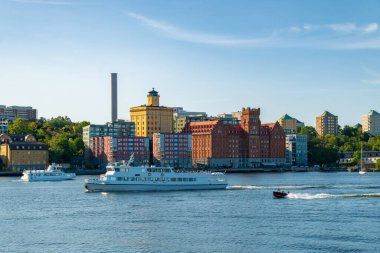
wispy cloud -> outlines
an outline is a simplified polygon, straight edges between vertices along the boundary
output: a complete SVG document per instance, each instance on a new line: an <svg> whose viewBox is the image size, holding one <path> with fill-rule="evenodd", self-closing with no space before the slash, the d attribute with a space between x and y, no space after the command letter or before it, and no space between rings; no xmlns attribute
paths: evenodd
<svg viewBox="0 0 380 253"><path fill-rule="evenodd" d="M380 84L380 73L377 72L371 69L367 68L365 68L365 72L372 78L368 79L361 80L362 83L371 84Z"/></svg>
<svg viewBox="0 0 380 253"><path fill-rule="evenodd" d="M241 38L212 34L189 31L168 23L160 21L132 12L125 12L129 17L134 19L146 26L170 38L181 41L192 43L215 45L230 46L264 47L287 48L307 48L330 49L352 50L357 49L380 49L380 42L379 25L375 22L363 25L359 25L352 23L322 24L324 25L306 24L284 28L272 31L268 31L269 36L263 37Z"/></svg>
<svg viewBox="0 0 380 253"><path fill-rule="evenodd" d="M151 19L133 12L127 12L128 16L138 21L151 28L164 34L169 37L174 39L188 42L205 44L226 45L252 45L258 46L263 45L271 41L271 38L257 38L241 39L231 38L223 36L210 34L186 31L170 24L164 22Z"/></svg>
<svg viewBox="0 0 380 253"><path fill-rule="evenodd" d="M368 25L359 26L353 23L339 23L333 24L319 25L315 25L307 24L300 26L294 26L289 29L289 31L294 32L308 32L312 31L327 32L349 33L372 33L377 31L378 29L378 24L374 22L375 23L366 24Z"/></svg>
<svg viewBox="0 0 380 253"><path fill-rule="evenodd" d="M78 3L76 2L60 0L12 0L10 1L15 2L29 4L34 4L51 5L72 5Z"/></svg>

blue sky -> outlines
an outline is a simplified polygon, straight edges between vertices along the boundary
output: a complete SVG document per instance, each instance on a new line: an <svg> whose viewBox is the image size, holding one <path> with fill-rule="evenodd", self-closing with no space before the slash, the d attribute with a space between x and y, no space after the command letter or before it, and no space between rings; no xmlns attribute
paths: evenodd
<svg viewBox="0 0 380 253"><path fill-rule="evenodd" d="M8 105L30 105L39 110L39 115L48 118L65 114L75 121L89 120L93 123L104 123L110 119L110 72L117 72L119 79L119 118L129 119L129 108L146 103L147 92L153 87L159 91L161 104L167 106L180 106L189 111L204 111L211 115L241 110L242 107L260 107L262 123L273 122L286 113L310 125L315 126L315 116L327 110L339 117L339 125L352 125L361 122L361 116L373 109L380 111L380 1L279 1L163 0L96 0L92 1L62 0L0 0L0 85L1 89L0 104Z"/></svg>

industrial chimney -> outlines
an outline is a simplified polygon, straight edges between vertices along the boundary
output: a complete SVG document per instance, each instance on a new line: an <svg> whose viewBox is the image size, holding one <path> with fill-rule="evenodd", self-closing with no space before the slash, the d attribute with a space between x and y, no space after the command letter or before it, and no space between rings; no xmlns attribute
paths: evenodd
<svg viewBox="0 0 380 253"><path fill-rule="evenodd" d="M111 122L115 122L117 119L117 73L111 73Z"/></svg>

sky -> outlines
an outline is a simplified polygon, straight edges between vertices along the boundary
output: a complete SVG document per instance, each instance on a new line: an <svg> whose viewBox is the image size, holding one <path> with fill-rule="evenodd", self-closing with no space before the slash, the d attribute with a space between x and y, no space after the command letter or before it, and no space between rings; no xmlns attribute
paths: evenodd
<svg viewBox="0 0 380 253"><path fill-rule="evenodd" d="M129 120L129 107L146 104L148 90L154 88L159 92L161 105L172 107L182 107L188 111L203 111L211 115L238 111L245 107L261 107L261 121L265 123L274 122L286 113L308 125L315 126L315 117L326 110L338 116L339 125L354 125L361 122L361 116L372 110L380 111L380 1L321 0L317 1L290 0L180 0L0 0L0 105L32 106L38 110L38 116L48 118L66 115L76 122L85 120L95 124L103 124L111 119L110 73L118 72L118 118Z"/></svg>

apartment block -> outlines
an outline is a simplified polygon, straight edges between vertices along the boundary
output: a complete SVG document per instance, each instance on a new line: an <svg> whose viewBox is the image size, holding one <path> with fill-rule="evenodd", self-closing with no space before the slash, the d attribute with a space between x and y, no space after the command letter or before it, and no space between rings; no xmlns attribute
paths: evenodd
<svg viewBox="0 0 380 253"><path fill-rule="evenodd" d="M29 106L10 106L0 105L0 115L3 115L3 117L7 117L8 119L13 118L20 118L24 120L35 120L37 117L37 110Z"/></svg>
<svg viewBox="0 0 380 253"><path fill-rule="evenodd" d="M153 133L153 153L154 163L161 166L168 166L176 168L192 168L192 137L190 134L172 133Z"/></svg>
<svg viewBox="0 0 380 253"><path fill-rule="evenodd" d="M134 136L135 134L135 123L133 122L127 122L122 120L118 120L118 121L108 123L103 125L99 125L93 124L83 127L83 140L86 147L86 148L90 148L90 144L91 138L95 137L112 136L110 137L125 136Z"/></svg>
<svg viewBox="0 0 380 253"><path fill-rule="evenodd" d="M134 156L134 165L147 165L149 162L149 139L144 137L122 136L104 136L100 137L92 137L90 141L90 145L91 155L92 158L98 160L101 167L105 167L109 162L115 162L128 161L133 152Z"/></svg>
<svg viewBox="0 0 380 253"><path fill-rule="evenodd" d="M287 134L286 137L286 158L287 164L289 164L295 166L307 166L308 164L308 154L307 139L307 135L299 134Z"/></svg>
<svg viewBox="0 0 380 253"><path fill-rule="evenodd" d="M336 116L327 111L324 111L321 115L316 117L316 130L318 134L322 136L326 134L337 135L338 131L338 116Z"/></svg>
<svg viewBox="0 0 380 253"><path fill-rule="evenodd" d="M369 133L371 135L375 136L379 136L380 134L380 115L377 111L373 110L372 110L367 114L362 116L362 131L365 132Z"/></svg>

